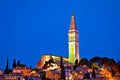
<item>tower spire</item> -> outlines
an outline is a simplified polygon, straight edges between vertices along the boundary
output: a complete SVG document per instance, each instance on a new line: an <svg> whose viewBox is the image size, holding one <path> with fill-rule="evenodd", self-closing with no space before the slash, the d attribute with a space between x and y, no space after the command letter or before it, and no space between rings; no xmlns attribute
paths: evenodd
<svg viewBox="0 0 120 80"><path fill-rule="evenodd" d="M74 16L74 10L72 13L72 16Z"/></svg>
<svg viewBox="0 0 120 80"><path fill-rule="evenodd" d="M76 26L75 18L74 13L73 11L72 13L72 17L70 25L70 30L72 30L75 29L73 30L77 29Z"/></svg>

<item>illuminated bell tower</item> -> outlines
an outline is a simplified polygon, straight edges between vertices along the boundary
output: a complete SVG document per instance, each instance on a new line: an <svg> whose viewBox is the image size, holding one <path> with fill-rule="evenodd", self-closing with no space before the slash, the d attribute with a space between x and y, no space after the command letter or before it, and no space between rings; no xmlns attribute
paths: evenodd
<svg viewBox="0 0 120 80"><path fill-rule="evenodd" d="M75 63L75 60L78 60L79 62L79 45L78 36L79 38L78 30L76 26L75 18L73 14L72 16L71 23L70 24L70 28L68 33L68 37L69 51L69 62L71 63Z"/></svg>

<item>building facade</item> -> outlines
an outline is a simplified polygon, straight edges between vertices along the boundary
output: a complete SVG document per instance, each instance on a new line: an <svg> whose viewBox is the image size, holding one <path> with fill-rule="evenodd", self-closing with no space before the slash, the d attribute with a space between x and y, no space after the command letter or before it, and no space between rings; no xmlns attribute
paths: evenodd
<svg viewBox="0 0 120 80"><path fill-rule="evenodd" d="M75 17L73 14L72 17L69 30L68 31L68 53L69 51L68 56L67 58L63 57L64 63L64 64L71 63L75 63L75 60L78 60L78 62L80 58L79 55L79 37L78 30L76 26ZM47 55L43 55L39 61L37 62L36 67L38 68L42 68L44 66L45 62L50 60L52 57L54 59L55 63L59 65L60 61L60 56L51 55L49 54L45 54Z"/></svg>
<svg viewBox="0 0 120 80"><path fill-rule="evenodd" d="M79 58L79 37L78 30L76 26L75 17L76 16L72 15L71 23L70 24L70 28L68 34L68 45L69 49L68 47L69 51L69 63L75 63L75 60L79 60L80 56Z"/></svg>

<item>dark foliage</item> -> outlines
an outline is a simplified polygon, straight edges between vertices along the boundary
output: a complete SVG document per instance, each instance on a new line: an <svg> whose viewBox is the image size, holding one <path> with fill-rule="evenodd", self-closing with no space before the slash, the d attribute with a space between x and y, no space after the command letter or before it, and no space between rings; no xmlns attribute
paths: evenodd
<svg viewBox="0 0 120 80"><path fill-rule="evenodd" d="M43 71L39 72L39 73L41 77L41 80L47 80L46 77L46 72L44 71Z"/></svg>
<svg viewBox="0 0 120 80"><path fill-rule="evenodd" d="M93 64L94 63L98 63L100 65L101 58L99 57L94 57L90 59L90 63Z"/></svg>
<svg viewBox="0 0 120 80"><path fill-rule="evenodd" d="M9 69L8 62L8 57L6 63L6 68L4 70L4 74L8 74L13 72L11 71L13 70Z"/></svg>
<svg viewBox="0 0 120 80"><path fill-rule="evenodd" d="M50 66L51 63L54 63L54 61L52 57L49 61L45 61L45 63L43 67L45 69ZM49 65L49 66L48 67L48 65Z"/></svg>
<svg viewBox="0 0 120 80"><path fill-rule="evenodd" d="M75 64L73 68L74 71L78 66L78 60L75 60Z"/></svg>
<svg viewBox="0 0 120 80"><path fill-rule="evenodd" d="M75 65L78 65L78 60L75 60Z"/></svg>
<svg viewBox="0 0 120 80"><path fill-rule="evenodd" d="M117 64L118 66L118 70L120 73L120 62L119 60Z"/></svg>
<svg viewBox="0 0 120 80"><path fill-rule="evenodd" d="M95 69L93 67L92 72L92 78L94 78L95 80L96 76Z"/></svg>
<svg viewBox="0 0 120 80"><path fill-rule="evenodd" d="M89 59L84 58L80 60L79 65L83 65L90 66L90 64L88 60Z"/></svg>
<svg viewBox="0 0 120 80"><path fill-rule="evenodd" d="M112 69L111 71L112 77L114 77L116 73L116 71Z"/></svg>
<svg viewBox="0 0 120 80"><path fill-rule="evenodd" d="M65 74L65 70L63 62L63 57L61 55L60 59L60 63L61 73L61 80L66 80Z"/></svg>
<svg viewBox="0 0 120 80"><path fill-rule="evenodd" d="M18 60L17 65L18 67L20 64L20 60Z"/></svg>
<svg viewBox="0 0 120 80"><path fill-rule="evenodd" d="M90 73L85 73L83 77L83 80L86 79L90 79Z"/></svg>
<svg viewBox="0 0 120 80"><path fill-rule="evenodd" d="M15 58L14 58L12 66L12 68L16 68L16 62Z"/></svg>

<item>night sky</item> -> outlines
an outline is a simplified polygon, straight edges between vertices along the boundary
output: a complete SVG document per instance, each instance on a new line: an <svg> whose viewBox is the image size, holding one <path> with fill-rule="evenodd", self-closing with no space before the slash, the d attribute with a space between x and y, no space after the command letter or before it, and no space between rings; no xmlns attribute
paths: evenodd
<svg viewBox="0 0 120 80"><path fill-rule="evenodd" d="M70 24L72 12L74 11L74 13L76 20L77 27L79 31L80 37L79 36L80 50L80 57L82 58L86 58L90 59L92 57L96 56L113 58L116 60L120 60L120 7L120 0L0 0L0 69L4 69L6 63L6 59L8 56L9 60L9 64L12 64L14 58L29 66L31 65L34 67L39 59L40 59L42 55L47 54L51 54L68 57L68 37L67 35Z"/></svg>

